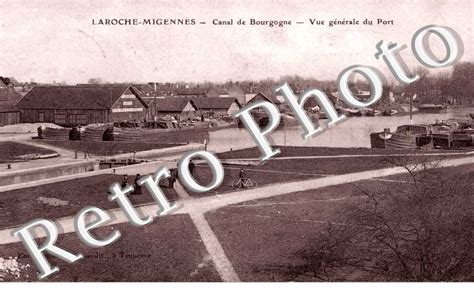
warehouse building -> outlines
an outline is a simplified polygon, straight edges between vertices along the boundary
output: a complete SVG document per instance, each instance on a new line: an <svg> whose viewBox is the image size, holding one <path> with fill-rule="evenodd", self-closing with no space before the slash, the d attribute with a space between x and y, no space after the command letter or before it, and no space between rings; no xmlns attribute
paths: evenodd
<svg viewBox="0 0 474 305"><path fill-rule="evenodd" d="M198 108L201 115L206 114L215 117L228 116L236 112L241 108L241 104L239 102L237 98L229 97L194 97L193 100Z"/></svg>
<svg viewBox="0 0 474 305"><path fill-rule="evenodd" d="M173 117L178 121L182 121L195 118L198 112L198 108L194 102L194 98L186 97L159 97L161 98L152 99L150 102L150 112L154 119L163 118L167 119Z"/></svg>
<svg viewBox="0 0 474 305"><path fill-rule="evenodd" d="M63 126L69 126L84 125L98 123L108 123L122 121L144 121L147 115L148 106L143 100L133 86L127 85L92 85L88 86L37 86L30 90L15 106L21 110L21 122L26 123L48 122Z"/></svg>

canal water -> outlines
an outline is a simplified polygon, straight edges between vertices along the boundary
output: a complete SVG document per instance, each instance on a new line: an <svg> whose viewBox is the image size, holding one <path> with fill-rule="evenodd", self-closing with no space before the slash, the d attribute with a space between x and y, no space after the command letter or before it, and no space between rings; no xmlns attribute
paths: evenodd
<svg viewBox="0 0 474 305"><path fill-rule="evenodd" d="M274 145L285 146L331 147L370 147L370 133L383 131L385 127L394 132L399 125L410 124L409 115L406 116L393 116L387 117L383 116L371 117L349 117L343 122L337 125L327 129L321 134L315 136L309 139L303 140L301 135L303 132L300 126L290 126L277 130L270 136ZM255 144L247 130L244 128L230 128L211 132L208 147L209 150L219 152L255 147ZM429 114L415 114L413 117L413 124L432 124L437 120L439 121L451 119L460 115L466 117L464 110L462 115L454 112Z"/></svg>

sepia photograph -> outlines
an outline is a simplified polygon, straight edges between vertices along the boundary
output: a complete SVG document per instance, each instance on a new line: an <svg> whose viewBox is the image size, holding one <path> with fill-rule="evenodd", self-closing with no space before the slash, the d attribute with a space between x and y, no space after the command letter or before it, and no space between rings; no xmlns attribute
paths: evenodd
<svg viewBox="0 0 474 305"><path fill-rule="evenodd" d="M130 0L112 1L46 1L1 0L0 23L0 282L9 283L119 283L268 283L311 282L314 290L324 283L472 283L474 255L474 98L473 3L467 0L388 0L332 1L306 0L218 1L214 0L172 1Z"/></svg>

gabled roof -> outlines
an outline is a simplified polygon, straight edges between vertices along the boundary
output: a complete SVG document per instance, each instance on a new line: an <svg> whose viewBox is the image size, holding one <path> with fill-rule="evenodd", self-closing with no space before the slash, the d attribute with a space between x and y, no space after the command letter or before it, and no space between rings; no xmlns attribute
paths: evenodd
<svg viewBox="0 0 474 305"><path fill-rule="evenodd" d="M213 110L221 109L225 109L225 110L229 109L234 102L238 104L239 107L241 107L240 103L238 102L237 98L231 97L196 97L192 99L195 103L198 108L199 109L203 110L208 109L215 109Z"/></svg>
<svg viewBox="0 0 474 305"><path fill-rule="evenodd" d="M158 98L155 100L157 112L182 112L187 104L190 103L197 110L198 108L192 99L188 97L167 97L163 98Z"/></svg>
<svg viewBox="0 0 474 305"><path fill-rule="evenodd" d="M0 113L11 112L19 112L20 110L15 107L15 103L17 102L7 101L0 101Z"/></svg>
<svg viewBox="0 0 474 305"><path fill-rule="evenodd" d="M91 110L96 109L110 109L125 92L129 89L147 109L148 106L141 98L133 87L129 85L112 85L108 86L104 85L89 86L37 86L32 89L17 103L16 107L22 109L87 109Z"/></svg>
<svg viewBox="0 0 474 305"><path fill-rule="evenodd" d="M151 85L147 84L133 84L133 87L137 89L139 92L141 96L151 96L149 95L155 93L154 89Z"/></svg>
<svg viewBox="0 0 474 305"><path fill-rule="evenodd" d="M162 98L150 96L143 96L141 97L145 103L149 106L151 104L156 100L160 99Z"/></svg>
<svg viewBox="0 0 474 305"><path fill-rule="evenodd" d="M15 102L15 103L21 99L21 94L10 88L0 88L0 102L4 101L8 101Z"/></svg>
<svg viewBox="0 0 474 305"><path fill-rule="evenodd" d="M252 102L264 99L276 105L282 104L282 103L273 92L260 92L255 95L255 96L251 98L248 102Z"/></svg>

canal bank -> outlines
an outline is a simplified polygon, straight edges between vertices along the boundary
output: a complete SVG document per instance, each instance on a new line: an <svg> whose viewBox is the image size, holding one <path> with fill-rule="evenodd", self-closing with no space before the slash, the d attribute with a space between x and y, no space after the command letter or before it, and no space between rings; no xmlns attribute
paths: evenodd
<svg viewBox="0 0 474 305"><path fill-rule="evenodd" d="M374 132L379 132L387 128L394 131L399 125L410 124L409 115L405 116L387 116L365 117L350 117L340 124L327 129L322 133L309 139L303 140L301 135L303 132L300 126L290 126L284 127L273 132L270 137L270 141L273 145L280 146L333 147L370 147L370 134ZM248 148L256 146L248 131L244 128L229 128L210 132L210 138L208 148L210 151L219 152ZM437 121L447 120L453 118L453 113L440 113L438 114L415 114L412 119L413 124L431 124ZM327 120L322 120L323 124Z"/></svg>

